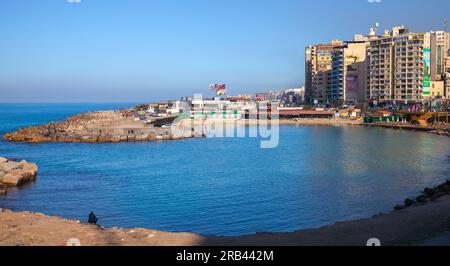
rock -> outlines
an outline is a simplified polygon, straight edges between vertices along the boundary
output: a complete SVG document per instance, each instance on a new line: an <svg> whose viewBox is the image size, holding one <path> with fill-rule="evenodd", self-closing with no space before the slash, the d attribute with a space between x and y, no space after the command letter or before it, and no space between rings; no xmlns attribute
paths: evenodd
<svg viewBox="0 0 450 266"><path fill-rule="evenodd" d="M434 189L429 188L425 188L423 193L427 196L429 197L432 196L438 192Z"/></svg>
<svg viewBox="0 0 450 266"><path fill-rule="evenodd" d="M410 199L406 199L404 202L405 207L409 207L413 205L414 203L414 201Z"/></svg>
<svg viewBox="0 0 450 266"><path fill-rule="evenodd" d="M111 136L103 135L102 136L98 136L98 142L103 143L108 143L113 141L111 140L112 138Z"/></svg>
<svg viewBox="0 0 450 266"><path fill-rule="evenodd" d="M3 179L3 183L8 186L20 186L22 183L21 177L13 174L6 174Z"/></svg>
<svg viewBox="0 0 450 266"><path fill-rule="evenodd" d="M430 200L433 201L434 201L439 198L448 194L445 192L439 192L430 197Z"/></svg>
<svg viewBox="0 0 450 266"><path fill-rule="evenodd" d="M3 178L5 174L6 176L6 172L0 171L0 185L3 181Z"/></svg>
<svg viewBox="0 0 450 266"><path fill-rule="evenodd" d="M6 163L2 163L1 166L2 170L0 172L0 183L6 186L19 186L25 183L27 183L35 180L37 173L38 169L37 165L33 163L29 163L24 160L20 162L15 162L9 161Z"/></svg>
<svg viewBox="0 0 450 266"><path fill-rule="evenodd" d="M97 141L97 137L95 136L83 136L81 139L82 142L89 143L96 143Z"/></svg>
<svg viewBox="0 0 450 266"><path fill-rule="evenodd" d="M2 185L0 185L0 195L7 195L7 187Z"/></svg>
<svg viewBox="0 0 450 266"><path fill-rule="evenodd" d="M148 135L136 135L135 137L135 141L148 141Z"/></svg>
<svg viewBox="0 0 450 266"><path fill-rule="evenodd" d="M28 183L32 181L34 181L33 180L35 176L35 172L32 170L29 171L25 170L14 170L13 173L14 173L19 176L20 176L21 180L22 180L22 184Z"/></svg>
<svg viewBox="0 0 450 266"><path fill-rule="evenodd" d="M7 173L19 167L20 166L19 163L11 161L7 161L9 162L1 163L0 166L0 170L4 171L2 172L7 172Z"/></svg>
<svg viewBox="0 0 450 266"><path fill-rule="evenodd" d="M416 198L416 200L419 204L420 203L426 203L427 201L427 197L423 195L419 196Z"/></svg>
<svg viewBox="0 0 450 266"><path fill-rule="evenodd" d="M149 133L148 140L151 141L156 141L157 139L157 138L156 134L152 133L150 135Z"/></svg>
<svg viewBox="0 0 450 266"><path fill-rule="evenodd" d="M149 139L149 134L142 134L140 137L140 141L148 141Z"/></svg>
<svg viewBox="0 0 450 266"><path fill-rule="evenodd" d="M120 142L121 140L121 136L119 135L115 135L111 137L111 142L116 143Z"/></svg>
<svg viewBox="0 0 450 266"><path fill-rule="evenodd" d="M394 211L395 209L396 211L404 209L406 207L403 205L397 205L394 207Z"/></svg>
<svg viewBox="0 0 450 266"><path fill-rule="evenodd" d="M445 183L440 185L436 188L439 192L449 192L450 190L450 186Z"/></svg>
<svg viewBox="0 0 450 266"><path fill-rule="evenodd" d="M29 164L23 168L23 170L28 176L29 174L29 181L35 181L36 179L38 169L36 165L34 164Z"/></svg>
<svg viewBox="0 0 450 266"><path fill-rule="evenodd" d="M0 157L0 163L4 163L8 161L9 160L3 157Z"/></svg>
<svg viewBox="0 0 450 266"><path fill-rule="evenodd" d="M81 143L81 137L79 136L74 136L71 138L71 142L74 143Z"/></svg>
<svg viewBox="0 0 450 266"><path fill-rule="evenodd" d="M32 163L28 163L21 168L24 170L28 170L36 172L38 171L38 168L36 164Z"/></svg>

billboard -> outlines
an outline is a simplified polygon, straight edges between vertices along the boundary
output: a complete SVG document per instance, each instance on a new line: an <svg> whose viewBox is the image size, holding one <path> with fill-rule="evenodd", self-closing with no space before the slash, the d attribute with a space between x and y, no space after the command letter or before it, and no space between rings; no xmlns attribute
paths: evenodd
<svg viewBox="0 0 450 266"><path fill-rule="evenodd" d="M217 96L218 95L225 95L226 93L226 84L217 84L213 83L215 84L210 84L209 87L210 90L215 92Z"/></svg>
<svg viewBox="0 0 450 266"><path fill-rule="evenodd" d="M345 100L348 101L357 102L358 100L359 83L358 74L358 70L352 66L348 66L347 69L346 81L345 88Z"/></svg>
<svg viewBox="0 0 450 266"><path fill-rule="evenodd" d="M359 83L359 68L358 66L359 58L358 54L354 53L355 54L350 54L346 55L344 64L345 64L346 69L345 96L345 100L349 102L356 102L358 101Z"/></svg>
<svg viewBox="0 0 450 266"><path fill-rule="evenodd" d="M423 51L423 95L429 95L430 93L431 72L431 49L429 48L424 48Z"/></svg>

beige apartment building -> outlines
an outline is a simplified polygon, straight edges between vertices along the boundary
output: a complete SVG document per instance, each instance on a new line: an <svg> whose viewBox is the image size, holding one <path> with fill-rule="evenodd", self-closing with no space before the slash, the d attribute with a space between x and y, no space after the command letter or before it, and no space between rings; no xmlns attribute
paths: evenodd
<svg viewBox="0 0 450 266"><path fill-rule="evenodd" d="M445 73L446 62L446 58L450 56L449 54L450 46L450 34L449 32L441 31L436 31L436 38L437 60L437 75L441 75Z"/></svg>
<svg viewBox="0 0 450 266"><path fill-rule="evenodd" d="M307 47L305 51L305 97L307 102L312 103L325 103L331 92L332 76L332 56L333 48L337 46L343 45L343 42L335 40L330 44L320 44Z"/></svg>
<svg viewBox="0 0 450 266"><path fill-rule="evenodd" d="M359 41L348 42L345 45L334 47L332 57L332 84L329 102L344 104L361 104L365 102L367 82L367 66L366 53L369 42L359 39Z"/></svg>
<svg viewBox="0 0 450 266"><path fill-rule="evenodd" d="M429 95L431 82L436 80L437 72L436 39L436 34L431 32L427 33L410 33L405 27L395 27L392 31L386 32L383 36L376 40L372 40L368 48L368 81L367 96L370 101L377 103L400 101L411 102L421 102L424 96Z"/></svg>
<svg viewBox="0 0 450 266"><path fill-rule="evenodd" d="M430 92L429 96L426 97L426 99L438 99L436 98L444 99L445 97L445 82L442 80L438 81L432 81L431 84L430 88Z"/></svg>
<svg viewBox="0 0 450 266"><path fill-rule="evenodd" d="M448 32L437 32L437 43L438 51L442 51L442 72L441 77L444 82L444 94L443 98L446 99L450 99L450 33ZM439 60L438 63L440 62Z"/></svg>
<svg viewBox="0 0 450 266"><path fill-rule="evenodd" d="M444 98L449 99L450 99L450 57L445 57L444 60L444 72L443 76L444 84Z"/></svg>

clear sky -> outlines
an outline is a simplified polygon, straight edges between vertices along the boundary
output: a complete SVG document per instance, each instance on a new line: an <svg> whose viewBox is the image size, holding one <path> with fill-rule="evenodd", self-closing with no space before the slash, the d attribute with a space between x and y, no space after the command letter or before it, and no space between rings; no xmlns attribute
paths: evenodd
<svg viewBox="0 0 450 266"><path fill-rule="evenodd" d="M176 99L196 93L212 96L207 87L211 83L227 83L230 94L234 94L300 86L304 84L304 48L308 45L336 39L350 40L355 33L366 34L371 26L380 21L380 29L404 24L413 31L442 30L444 17L450 18L450 0L383 0L379 3L369 3L376 0L316 0L312 1L284 0L83 0L79 3L70 3L71 0L0 0L0 102L145 102L168 99Z"/></svg>

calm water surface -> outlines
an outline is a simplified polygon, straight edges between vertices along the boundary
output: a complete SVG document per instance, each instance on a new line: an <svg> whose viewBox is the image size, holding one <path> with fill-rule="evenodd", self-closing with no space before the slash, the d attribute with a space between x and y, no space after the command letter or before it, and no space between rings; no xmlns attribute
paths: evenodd
<svg viewBox="0 0 450 266"><path fill-rule="evenodd" d="M94 210L100 218L100 223L105 226L140 227L172 231L186 231L212 235L235 235L266 231L289 231L320 226L338 221L366 217L389 210L408 196L416 195L424 187L438 184L450 176L450 142L448 138L423 133L372 128L348 127L303 127L287 126L280 129L280 145L275 149L259 149L259 140L250 138L196 139L168 142L104 144L23 144L0 141L0 156L27 160L39 164L38 182L0 198L0 207L41 212L46 214L85 220L89 211ZM126 107L130 104L0 104L0 135L24 126L40 124L61 119L80 112Z"/></svg>

